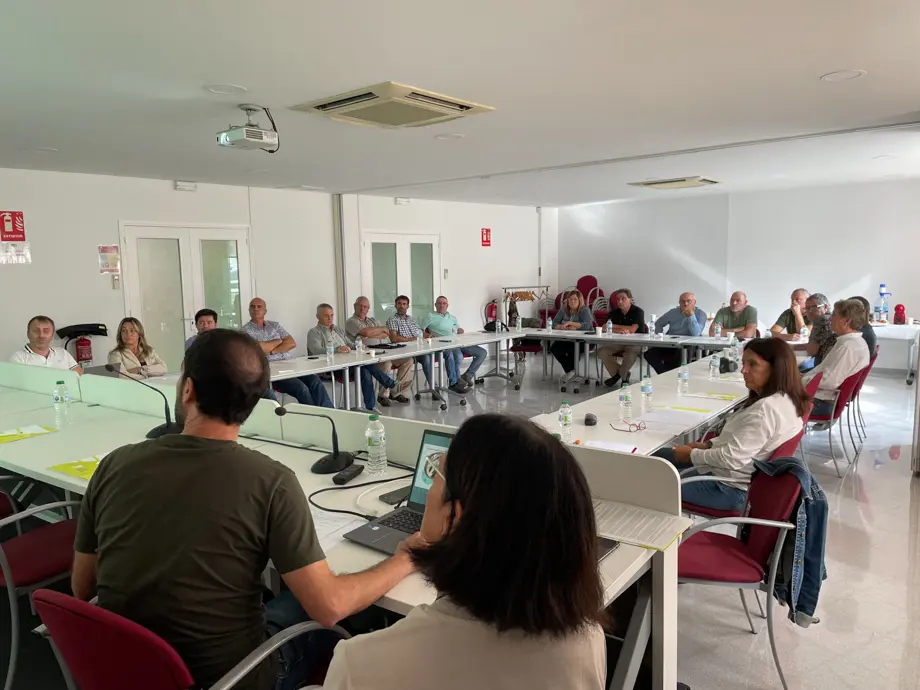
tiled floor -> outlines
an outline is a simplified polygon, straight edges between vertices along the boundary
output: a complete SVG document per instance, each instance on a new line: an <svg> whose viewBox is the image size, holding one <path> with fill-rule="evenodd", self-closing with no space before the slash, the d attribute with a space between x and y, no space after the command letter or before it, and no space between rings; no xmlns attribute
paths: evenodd
<svg viewBox="0 0 920 690"><path fill-rule="evenodd" d="M822 589L817 615L822 619L818 625L802 630L785 619L785 609L777 608L777 641L791 690L920 690L920 480L910 477L910 450L914 392L901 377L873 375L863 389L863 406L870 433L857 468L840 479L817 453L827 453L827 432L814 433L805 443L812 469L828 496L830 510L826 562L828 577ZM735 590L686 585L680 587L679 650L679 678L694 689L773 690L781 687L772 661L764 619L753 618L761 633L751 635ZM462 408L452 396L450 409L442 413L431 399L385 410L391 415L457 425L473 413L500 412L531 416L558 408L563 398L576 402L609 389L562 394L550 382L542 382L539 361L533 359L520 392L498 379L488 379ZM15 688L62 688L51 655L41 640L27 638ZM0 658L5 666L8 618L0 613Z"/></svg>
<svg viewBox="0 0 920 690"><path fill-rule="evenodd" d="M851 470L841 479L819 454L827 454L827 432L811 432L804 445L813 472L827 494L830 508L826 557L828 577L822 588L817 614L822 622L805 630L785 619L786 609L776 608L777 643L790 689L920 690L920 479L912 479L910 467L914 388L906 386L902 376L873 374L863 389L863 408L869 432L855 472ZM696 690L774 690L781 687L773 662L763 618L753 617L760 633L751 635L735 589L684 585L680 587L679 647L679 678ZM468 401L467 410L453 403L447 412L439 412L435 404L424 401L391 411L399 416L458 424L469 415L485 411L532 415L556 409L564 397L574 401L586 400L587 395L560 394L554 385L540 380L541 368L533 363L520 392L498 380L487 380Z"/></svg>

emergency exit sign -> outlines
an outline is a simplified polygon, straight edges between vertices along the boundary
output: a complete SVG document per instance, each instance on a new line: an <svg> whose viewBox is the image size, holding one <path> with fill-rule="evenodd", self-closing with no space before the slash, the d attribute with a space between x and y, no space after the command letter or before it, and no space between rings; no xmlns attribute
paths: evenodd
<svg viewBox="0 0 920 690"><path fill-rule="evenodd" d="M481 245L484 247L491 247L491 228L481 228Z"/></svg>

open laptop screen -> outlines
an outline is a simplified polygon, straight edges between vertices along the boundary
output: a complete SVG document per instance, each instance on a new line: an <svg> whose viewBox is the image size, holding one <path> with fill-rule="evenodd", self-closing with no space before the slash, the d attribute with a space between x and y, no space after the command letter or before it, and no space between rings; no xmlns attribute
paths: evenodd
<svg viewBox="0 0 920 690"><path fill-rule="evenodd" d="M429 455L436 452L442 452L447 450L453 437L452 435L430 430L424 431L416 466L413 482L407 506L421 512L424 511L428 491L433 481L425 474L425 458Z"/></svg>

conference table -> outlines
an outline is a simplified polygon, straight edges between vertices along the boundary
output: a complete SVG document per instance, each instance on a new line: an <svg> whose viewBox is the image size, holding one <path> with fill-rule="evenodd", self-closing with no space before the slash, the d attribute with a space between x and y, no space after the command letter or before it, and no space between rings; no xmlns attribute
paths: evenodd
<svg viewBox="0 0 920 690"><path fill-rule="evenodd" d="M678 349L681 351L681 361L686 364L689 358L689 352L694 349L717 351L723 350L733 345L728 337L690 336L659 334L654 335L637 333L631 334L598 334L592 331L532 328L508 332L513 338L540 339L543 343L543 376L547 376L548 349L547 345L549 341L565 341L574 343L575 351L576 373L580 365L583 373L576 377L586 385L600 381L590 375L590 345L600 346L638 347L644 350L654 347ZM651 371L641 355L638 359L640 380L645 369L650 375Z"/></svg>

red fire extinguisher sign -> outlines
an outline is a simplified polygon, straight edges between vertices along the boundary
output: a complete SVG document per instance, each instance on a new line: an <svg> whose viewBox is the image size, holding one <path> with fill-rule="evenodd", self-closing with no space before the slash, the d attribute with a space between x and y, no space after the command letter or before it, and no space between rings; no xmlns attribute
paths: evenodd
<svg viewBox="0 0 920 690"><path fill-rule="evenodd" d="M0 242L25 242L25 236L24 217L23 212L19 211L0 211Z"/></svg>

